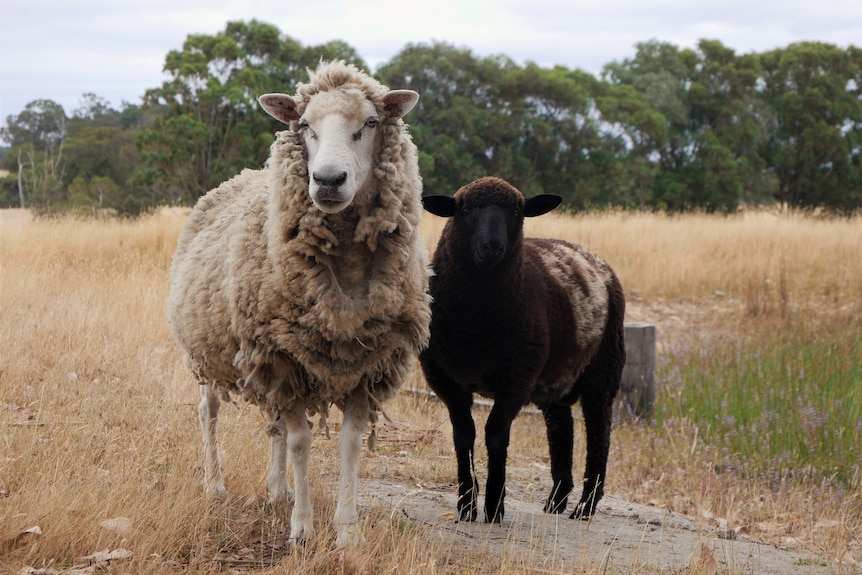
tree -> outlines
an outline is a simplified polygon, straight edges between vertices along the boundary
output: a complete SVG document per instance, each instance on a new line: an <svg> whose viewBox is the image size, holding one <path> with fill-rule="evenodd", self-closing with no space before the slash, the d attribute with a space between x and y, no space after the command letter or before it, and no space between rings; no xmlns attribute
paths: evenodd
<svg viewBox="0 0 862 575"><path fill-rule="evenodd" d="M654 205L652 190L661 165L657 162L658 151L664 147L668 137L668 126L666 118L648 103L644 94L635 89L632 85L603 82L598 84L595 101L601 117L602 128L606 141L612 142L611 152L618 163L617 176L616 204L642 208Z"/></svg>
<svg viewBox="0 0 862 575"><path fill-rule="evenodd" d="M136 213L149 206L140 198L141 192L134 184L133 176L139 165L139 158L135 144L137 131L116 126L100 126L97 121L96 125L85 125L78 128L74 134L69 136L65 147L66 167L63 181L68 193L65 207L78 210L113 209L123 213ZM115 112L118 119L120 114Z"/></svg>
<svg viewBox="0 0 862 575"><path fill-rule="evenodd" d="M387 85L414 89L422 95L410 119L411 130L420 152L420 164L426 194L450 194L466 183L484 175L492 174L507 179L528 195L544 192L558 193L573 205L606 204L609 191L603 184L613 182L615 160L598 128L593 97L595 79L587 74L558 67L548 70L531 63L522 68L504 56L477 58L468 50L455 48L442 42L430 45L410 45L379 71L377 76Z"/></svg>
<svg viewBox="0 0 862 575"><path fill-rule="evenodd" d="M506 113L501 102L498 83L503 70L514 65L503 57L477 58L468 49L458 49L442 42L430 45L409 45L377 71L377 76L384 84L394 87L415 89L421 96L419 102L410 115L409 121L414 139L420 152L420 163L425 193L451 194L465 183L492 172L492 167L500 169L496 162L506 162L499 148L507 138L501 131L507 128L502 118ZM509 174L497 172L502 178Z"/></svg>
<svg viewBox="0 0 862 575"><path fill-rule="evenodd" d="M652 41L638 45L634 59L611 63L604 68L603 76L613 87L600 102L612 126L628 140L629 159L627 165L638 188L638 202L673 210L698 209L729 212L737 209L744 198L750 201L762 201L765 195L755 188L767 187L770 180L761 152L772 132L773 116L758 92L759 60L755 54L739 56L716 40L701 40L695 50L681 50L670 44ZM625 91L628 85L638 96Z"/></svg>
<svg viewBox="0 0 862 575"><path fill-rule="evenodd" d="M638 194L642 198L648 198L651 205L672 210L686 209L694 206L691 189L686 179L693 157L694 148L690 131L690 109L687 97L687 88L690 82L688 61L693 57L691 51L681 51L674 45L653 40L636 44L636 54L634 58L608 64L603 68L602 79L617 87L628 86L642 97L641 103L625 91L610 91L609 96L622 95L630 101L610 119L618 123L632 142L639 142L638 151L640 157L631 157L627 163L635 175L634 182L646 175L653 176L648 192ZM644 114L643 103L653 112ZM664 127L655 126L656 120L662 122ZM606 110L610 103L604 101Z"/></svg>
<svg viewBox="0 0 862 575"><path fill-rule="evenodd" d="M29 103L19 115L6 117L6 127L0 129L0 138L11 144L12 150L6 155L14 162L11 166L8 158L6 164L16 172L20 207L29 207L43 211L50 211L55 203L62 198L60 184L63 161L63 146L66 136L66 116L62 106L50 100L36 100Z"/></svg>
<svg viewBox="0 0 862 575"><path fill-rule="evenodd" d="M778 179L777 200L790 208L807 209L821 207L831 210L848 212L862 208L859 159L862 123L862 51L852 47L846 51L826 43L804 42L762 54L762 95L776 113L777 126L764 154L766 163L772 166Z"/></svg>
<svg viewBox="0 0 862 575"><path fill-rule="evenodd" d="M560 66L548 70L529 62L525 67L507 70L504 77L503 100L513 112L509 126L512 139L518 143L513 154L519 160L517 177L521 179L519 183L525 193L554 193L562 196L569 205L579 208L606 205L616 196L615 190L618 184L618 160L615 156L612 139L602 133L596 101L598 83L594 77L582 71L572 71Z"/></svg>

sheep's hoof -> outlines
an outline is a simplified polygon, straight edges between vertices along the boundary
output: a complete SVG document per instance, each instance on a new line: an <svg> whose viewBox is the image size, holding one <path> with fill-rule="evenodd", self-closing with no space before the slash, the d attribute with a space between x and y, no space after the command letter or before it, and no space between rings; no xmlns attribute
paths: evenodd
<svg viewBox="0 0 862 575"><path fill-rule="evenodd" d="M459 521L476 521L478 513L477 512L478 486L474 478L473 487L465 492L459 494L459 497L457 507L459 514Z"/></svg>
<svg viewBox="0 0 862 575"><path fill-rule="evenodd" d="M213 487L205 486L205 491L207 499L211 501L219 502L223 502L227 500L227 492L224 485L218 485Z"/></svg>
<svg viewBox="0 0 862 575"><path fill-rule="evenodd" d="M337 548L343 548L349 546L357 547L363 545L366 541L358 526L354 525L339 529L335 544Z"/></svg>
<svg viewBox="0 0 862 575"><path fill-rule="evenodd" d="M548 513L561 514L565 512L567 506L568 500L567 496L562 498L562 499L555 501L553 495L548 498L548 499L544 507L544 512Z"/></svg>
<svg viewBox="0 0 862 575"><path fill-rule="evenodd" d="M596 501L591 501L585 502L581 501L576 507L570 516L571 519L589 520L595 512L596 506Z"/></svg>
<svg viewBox="0 0 862 575"><path fill-rule="evenodd" d="M314 538L315 534L313 527L306 527L304 528L291 529L291 532L289 540L289 544L293 547L305 547L308 542Z"/></svg>
<svg viewBox="0 0 862 575"><path fill-rule="evenodd" d="M495 514L492 515L490 511L486 507L485 514L485 523L491 523L502 524L505 512L503 503L501 502L498 507Z"/></svg>
<svg viewBox="0 0 862 575"><path fill-rule="evenodd" d="M289 487L285 486L277 490L275 494L274 494L268 490L269 494L268 501L271 506L275 507L285 502L292 505L295 501L294 491Z"/></svg>
<svg viewBox="0 0 862 575"><path fill-rule="evenodd" d="M478 513L476 508L475 500L470 503L462 506L459 500L458 509L459 513L459 517L458 521L468 521L472 522L476 521Z"/></svg>
<svg viewBox="0 0 862 575"><path fill-rule="evenodd" d="M476 499L474 494L469 493L460 497L458 503L459 521L476 521L477 517L477 512Z"/></svg>

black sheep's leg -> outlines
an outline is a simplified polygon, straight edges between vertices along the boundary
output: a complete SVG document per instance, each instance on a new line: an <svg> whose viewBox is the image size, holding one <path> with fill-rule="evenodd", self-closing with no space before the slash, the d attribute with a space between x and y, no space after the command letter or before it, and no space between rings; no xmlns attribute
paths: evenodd
<svg viewBox="0 0 862 575"><path fill-rule="evenodd" d="M478 485L473 475L474 464L473 457L476 432L471 412L473 401L472 394L464 390L446 375L429 365L426 369L426 378L429 384L448 409L453 431L453 437L457 463L458 483L458 519L462 521L476 521L477 515Z"/></svg>
<svg viewBox="0 0 862 575"><path fill-rule="evenodd" d="M478 485L473 474L474 463L473 458L476 431L474 421L470 412L472 401L472 394L465 394L456 401L447 402L453 429L453 436L457 462L458 484L458 498L457 507L460 521L476 521L477 514Z"/></svg>
<svg viewBox="0 0 862 575"><path fill-rule="evenodd" d="M585 423L586 437L586 464L584 476L584 487L580 501L570 518L576 518L587 519L594 514L598 501L603 497L603 489L606 477L606 470L610 444L612 409L613 396L600 389L593 392L583 392L580 399L582 406Z"/></svg>
<svg viewBox="0 0 862 575"><path fill-rule="evenodd" d="M485 512L485 521L501 523L505 512L504 506L506 463L511 425L523 404L509 398L505 399L498 397L491 410L485 427L486 443L488 458L488 476L486 485Z"/></svg>
<svg viewBox="0 0 862 575"><path fill-rule="evenodd" d="M550 456L553 487L544 508L545 512L554 513L564 513L568 502L568 497L573 487L572 469L573 461L573 418L570 406L553 403L541 405L542 412L545 420Z"/></svg>

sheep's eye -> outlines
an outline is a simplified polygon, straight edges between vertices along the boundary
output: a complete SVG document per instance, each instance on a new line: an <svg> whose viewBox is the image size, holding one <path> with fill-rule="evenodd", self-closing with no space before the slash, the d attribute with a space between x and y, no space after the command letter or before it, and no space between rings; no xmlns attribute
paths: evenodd
<svg viewBox="0 0 862 575"><path fill-rule="evenodd" d="M521 217L520 216L520 210L516 208L516 209L513 210L513 214L515 218Z"/></svg>
<svg viewBox="0 0 862 575"><path fill-rule="evenodd" d="M317 137L315 132L311 129L307 121L308 120L300 119L298 123L298 127L300 132L304 134L308 137L314 139Z"/></svg>
<svg viewBox="0 0 862 575"><path fill-rule="evenodd" d="M352 137L354 141L359 141L362 137L362 132L364 128L372 129L376 128L379 124L379 118L373 117L367 120L363 126L363 128L353 134Z"/></svg>
<svg viewBox="0 0 862 575"><path fill-rule="evenodd" d="M471 212L470 211L468 208L463 208L461 212L463 217L467 218L469 217Z"/></svg>

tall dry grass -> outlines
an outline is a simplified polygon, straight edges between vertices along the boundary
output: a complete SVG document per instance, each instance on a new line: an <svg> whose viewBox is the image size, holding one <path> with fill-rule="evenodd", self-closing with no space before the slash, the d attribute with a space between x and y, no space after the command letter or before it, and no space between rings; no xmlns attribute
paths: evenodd
<svg viewBox="0 0 862 575"><path fill-rule="evenodd" d="M61 569L100 549L127 548L135 554L121 569L133 573L195 573L253 568L255 572L350 573L406 572L531 573L546 559L493 557L480 550L440 548L406 524L366 509L368 546L341 556L330 553L326 536L302 552L284 555L285 513L265 506L264 480L268 451L260 419L250 407L225 408L221 431L229 492L237 496L225 505L212 505L203 499L199 432L196 419L197 385L183 366L166 324L167 272L184 213L169 210L132 222L78 220L32 221L25 212L0 212L0 572L16 572L24 565ZM629 320L656 321L662 338L660 380L670 380L675 363L710 351L711 334L755 341L789 330L814 339L831 334L859 343L862 312L862 222L757 213L730 217L610 212L575 216L551 216L528 222L530 233L581 241L612 263L629 293ZM780 479L723 469L720 439L700 428L693 412L667 408L657 424L621 424L614 429L607 491L617 496L693 514L763 540L814 550L830 560L862 561L862 498L858 476L839 483L823 473ZM405 393L386 408L396 420L410 422L404 437L378 443L373 465L362 464L363 478L402 476L433 483L452 483L455 473L447 414L437 402ZM327 490L337 476L337 444L316 438L312 458L315 481L313 496L321 533L330 533L333 497ZM541 417L522 416L516 419L509 459L512 470L548 463ZM666 406L682 405L683 388L660 387L658 402ZM422 230L432 248L444 222L429 215ZM672 357L681 341L703 350L677 361ZM578 432L575 459L578 474L584 453L582 432ZM104 522L118 517L130 518L130 525ZM25 533L37 525L42 535Z"/></svg>

